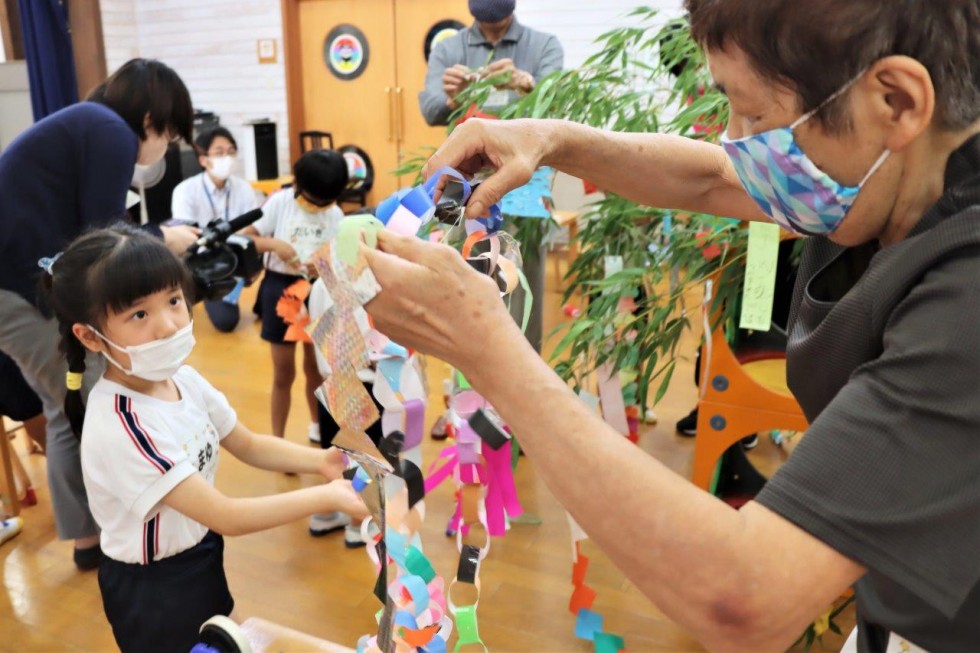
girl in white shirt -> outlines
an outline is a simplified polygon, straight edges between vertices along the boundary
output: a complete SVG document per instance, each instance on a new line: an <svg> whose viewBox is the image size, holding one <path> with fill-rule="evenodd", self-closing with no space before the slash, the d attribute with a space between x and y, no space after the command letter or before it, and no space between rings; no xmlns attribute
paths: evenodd
<svg viewBox="0 0 980 653"><path fill-rule="evenodd" d="M190 305L186 301L191 285L187 270L162 242L129 227L91 231L74 241L47 269L42 281L48 303L56 314L68 363L66 411L76 433L81 433L82 470L90 508L101 530L101 546L105 556L98 574L104 609L122 651L187 651L196 643L199 624L216 614L230 615L234 606L223 570L223 534L239 535L278 526L318 512L340 510L361 518L367 512L349 482L341 479L345 458L336 450L315 451L277 438L255 434L239 421L224 396L191 367L182 364L194 346ZM238 459L264 470L322 474L330 483L276 495L251 498L231 498L213 487L220 446ZM83 407L80 389L87 351L100 353L109 364Z"/></svg>
<svg viewBox="0 0 980 653"><path fill-rule="evenodd" d="M299 279L312 279L318 276L311 257L321 246L335 237L340 222L345 215L335 202L348 184L348 164L339 152L320 149L304 153L294 165L294 187L274 194L263 207L263 217L241 232L254 238L258 252L266 252L266 271L259 290L258 307L262 321L261 338L270 343L274 373L271 400L272 434L283 438L291 401L291 390L296 374L296 343L284 340L288 326L275 310L284 291ZM302 347L307 409L310 416L309 440L319 442L318 410L314 392L322 380L317 369L313 345L305 342Z"/></svg>

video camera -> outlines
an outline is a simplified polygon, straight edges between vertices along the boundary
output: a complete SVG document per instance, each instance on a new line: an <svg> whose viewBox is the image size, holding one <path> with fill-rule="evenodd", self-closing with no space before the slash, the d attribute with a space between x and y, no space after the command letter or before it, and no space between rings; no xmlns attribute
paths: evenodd
<svg viewBox="0 0 980 653"><path fill-rule="evenodd" d="M263 214L262 209L255 209L230 220L216 219L207 225L198 239L187 251L185 261L192 274L196 291L196 300L212 300L221 299L234 289L239 278L244 279L245 285L251 285L263 268L262 261L251 238L235 234L240 230L258 220Z"/></svg>

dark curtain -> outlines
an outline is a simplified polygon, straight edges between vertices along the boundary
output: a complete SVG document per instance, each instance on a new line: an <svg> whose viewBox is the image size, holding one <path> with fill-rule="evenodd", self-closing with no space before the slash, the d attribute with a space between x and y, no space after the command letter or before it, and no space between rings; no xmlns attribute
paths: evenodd
<svg viewBox="0 0 980 653"><path fill-rule="evenodd" d="M78 90L68 16L67 0L18 0L25 54L28 68L30 89L34 119L38 121L50 114L78 101Z"/></svg>

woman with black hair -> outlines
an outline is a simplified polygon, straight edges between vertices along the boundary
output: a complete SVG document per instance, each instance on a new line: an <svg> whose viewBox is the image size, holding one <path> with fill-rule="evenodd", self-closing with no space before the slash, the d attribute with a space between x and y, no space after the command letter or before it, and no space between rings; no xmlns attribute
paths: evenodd
<svg viewBox="0 0 980 653"><path fill-rule="evenodd" d="M37 301L36 290L40 260L53 256L87 228L107 225L125 216L125 196L136 172L162 160L170 142L191 140L193 109L188 91L175 71L155 60L137 59L129 61L92 92L87 101L72 105L38 122L12 142L0 156L0 350L15 360L28 383L42 400L47 421L48 478L59 538L75 540L74 560L79 569L95 569L101 558L97 527L89 511L80 468L78 446L62 407L66 391L66 362L56 347L57 327ZM161 237L174 252L184 252L198 234L197 228L147 225L144 229ZM102 364L94 360L82 389L87 389L102 370Z"/></svg>

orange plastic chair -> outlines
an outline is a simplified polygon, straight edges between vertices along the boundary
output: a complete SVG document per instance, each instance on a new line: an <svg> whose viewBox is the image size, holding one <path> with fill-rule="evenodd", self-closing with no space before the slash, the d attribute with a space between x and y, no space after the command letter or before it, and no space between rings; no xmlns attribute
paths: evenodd
<svg viewBox="0 0 980 653"><path fill-rule="evenodd" d="M785 354L775 352L740 361L729 346L721 325L711 330L702 347L701 379L702 393L698 406L698 418L692 477L692 482L703 489L713 492L720 460L725 451L747 435L773 429L803 431L809 426L799 405L785 385ZM708 283L706 302L710 302L711 282Z"/></svg>

